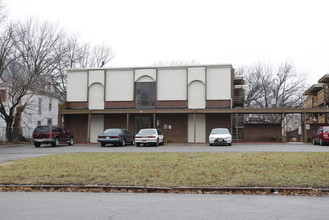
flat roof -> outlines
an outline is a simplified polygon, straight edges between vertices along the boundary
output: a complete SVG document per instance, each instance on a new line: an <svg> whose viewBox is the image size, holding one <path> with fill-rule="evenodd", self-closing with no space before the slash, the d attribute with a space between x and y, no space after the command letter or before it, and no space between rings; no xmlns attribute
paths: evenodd
<svg viewBox="0 0 329 220"><path fill-rule="evenodd" d="M88 68L77 68L65 69L68 71L78 71L85 70L83 71L102 70L126 70L145 69L177 69L196 68L203 68L201 67L208 68L233 68L232 64L208 64L206 65L193 65L175 66L147 66L123 67L102 67L96 68L98 67Z"/></svg>
<svg viewBox="0 0 329 220"><path fill-rule="evenodd" d="M319 83L329 83L329 73L326 74L319 79L318 82Z"/></svg>
<svg viewBox="0 0 329 220"><path fill-rule="evenodd" d="M317 93L318 92L323 89L324 83L320 83L316 84L313 84L310 88L305 91L303 95L316 95Z"/></svg>

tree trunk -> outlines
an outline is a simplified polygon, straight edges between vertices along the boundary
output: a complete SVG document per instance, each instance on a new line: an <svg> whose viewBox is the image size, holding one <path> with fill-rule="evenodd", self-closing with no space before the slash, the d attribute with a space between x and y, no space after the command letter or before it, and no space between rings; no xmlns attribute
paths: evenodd
<svg viewBox="0 0 329 220"><path fill-rule="evenodd" d="M12 119L7 119L6 122L6 137L8 142L12 142L13 138L13 134L11 133L13 133L12 126Z"/></svg>

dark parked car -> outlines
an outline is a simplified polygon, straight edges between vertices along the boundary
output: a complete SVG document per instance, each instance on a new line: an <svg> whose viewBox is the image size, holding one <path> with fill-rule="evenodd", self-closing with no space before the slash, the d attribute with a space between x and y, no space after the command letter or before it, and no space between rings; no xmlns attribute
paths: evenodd
<svg viewBox="0 0 329 220"><path fill-rule="evenodd" d="M124 146L128 143L134 145L134 137L130 132L125 129L115 128L109 128L111 129L106 129L103 133L99 135L97 141L102 144L100 145L105 148L106 144L112 144L114 145L119 144L120 146Z"/></svg>
<svg viewBox="0 0 329 220"><path fill-rule="evenodd" d="M73 145L74 143L73 135L68 131L59 126L38 126L34 131L32 136L32 140L34 143L35 147L40 147L41 144L50 144L55 147L59 146L59 143L62 142L66 143L69 145Z"/></svg>
<svg viewBox="0 0 329 220"><path fill-rule="evenodd" d="M329 143L329 126L322 126L314 133L313 138L313 143L314 145L317 144L323 145L325 143Z"/></svg>

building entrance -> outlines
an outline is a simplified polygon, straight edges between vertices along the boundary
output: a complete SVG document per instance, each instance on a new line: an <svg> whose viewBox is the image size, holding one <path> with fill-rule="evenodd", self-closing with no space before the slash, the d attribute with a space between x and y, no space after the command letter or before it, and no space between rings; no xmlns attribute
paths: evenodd
<svg viewBox="0 0 329 220"><path fill-rule="evenodd" d="M153 128L153 115L139 115L135 116L135 134L137 134L140 129L149 128Z"/></svg>

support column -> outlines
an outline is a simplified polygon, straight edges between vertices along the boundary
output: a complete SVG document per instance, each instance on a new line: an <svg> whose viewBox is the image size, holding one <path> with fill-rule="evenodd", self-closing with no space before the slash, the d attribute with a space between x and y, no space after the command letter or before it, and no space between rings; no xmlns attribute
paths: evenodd
<svg viewBox="0 0 329 220"><path fill-rule="evenodd" d="M306 113L304 109L304 136L303 134L304 138L304 142L307 142L307 138L306 127Z"/></svg>
<svg viewBox="0 0 329 220"><path fill-rule="evenodd" d="M129 132L129 112L127 114L126 121L127 125L126 123L126 128Z"/></svg>
<svg viewBox="0 0 329 220"><path fill-rule="evenodd" d="M196 144L196 110L194 110L194 144Z"/></svg>
<svg viewBox="0 0 329 220"><path fill-rule="evenodd" d="M286 141L286 122L285 118L286 116L284 112L283 114L283 133L284 141Z"/></svg>
<svg viewBox="0 0 329 220"><path fill-rule="evenodd" d="M87 142L90 143L90 139L91 125L91 111L89 111L88 118L88 131L87 138Z"/></svg>
<svg viewBox="0 0 329 220"><path fill-rule="evenodd" d="M235 123L236 129L235 127L236 131L236 144L238 141L238 114L236 109L236 125Z"/></svg>
<svg viewBox="0 0 329 220"><path fill-rule="evenodd" d="M156 128L156 113L154 111L153 116L153 128Z"/></svg>

